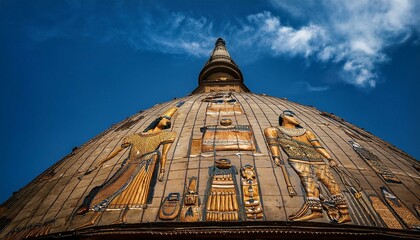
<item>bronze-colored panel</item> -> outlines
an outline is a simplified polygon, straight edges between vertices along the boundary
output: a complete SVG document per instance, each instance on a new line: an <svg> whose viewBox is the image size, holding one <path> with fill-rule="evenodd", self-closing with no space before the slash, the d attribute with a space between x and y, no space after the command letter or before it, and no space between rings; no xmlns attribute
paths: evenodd
<svg viewBox="0 0 420 240"><path fill-rule="evenodd" d="M381 176L385 181L390 182L397 183L401 183L400 179L398 179L390 169L381 162L377 156L368 150L364 148L359 144L355 141L349 141L350 145L352 145L353 148L365 162L369 164L377 174Z"/></svg>
<svg viewBox="0 0 420 240"><path fill-rule="evenodd" d="M381 190L384 197L387 203L390 207L406 225L409 228L416 229L420 229L420 221L403 203L392 193L385 187L381 187Z"/></svg>
<svg viewBox="0 0 420 240"><path fill-rule="evenodd" d="M190 157L194 157L197 156L201 153L202 143L202 139L200 138L196 139L192 139L191 142L190 153Z"/></svg>
<svg viewBox="0 0 420 240"><path fill-rule="evenodd" d="M210 116L219 116L224 117L233 116L237 116L243 114L244 112L239 104L235 102L233 103L224 102L222 103L211 103L207 110L207 115Z"/></svg>
<svg viewBox="0 0 420 240"><path fill-rule="evenodd" d="M202 146L202 152L222 151L226 151L231 150L236 151L240 150L247 151L255 151L256 149L253 139L253 134L250 126L246 125L239 125L235 126L209 126L202 128L203 135Z"/></svg>
<svg viewBox="0 0 420 240"><path fill-rule="evenodd" d="M369 197L372 203L372 205L375 210L380 216L385 224L390 228L397 229L403 229L403 228L399 222L392 213L389 209L382 201L378 196L374 195L370 195Z"/></svg>

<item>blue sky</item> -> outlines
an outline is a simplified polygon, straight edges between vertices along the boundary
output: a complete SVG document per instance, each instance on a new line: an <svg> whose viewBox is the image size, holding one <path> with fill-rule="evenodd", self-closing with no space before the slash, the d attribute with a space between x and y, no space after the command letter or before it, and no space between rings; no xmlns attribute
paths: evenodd
<svg viewBox="0 0 420 240"><path fill-rule="evenodd" d="M204 1L71 1L39 0L35 1L3 0L0 4L0 120L1 139L0 202L5 200L48 167L70 152L73 147L79 146L112 125L141 110L149 108L156 104L187 95L196 87L198 74L209 55L218 36L224 38L230 53L243 72L246 84L253 92L282 97L326 111L331 112L395 145L420 160L419 133L420 48L420 2L415 0L298 1L253 1L249 0L233 1L220 0Z"/></svg>

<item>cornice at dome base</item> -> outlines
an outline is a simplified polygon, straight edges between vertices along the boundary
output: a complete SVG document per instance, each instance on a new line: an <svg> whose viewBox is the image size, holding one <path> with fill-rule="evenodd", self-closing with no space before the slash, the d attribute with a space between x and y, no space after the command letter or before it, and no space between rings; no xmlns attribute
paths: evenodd
<svg viewBox="0 0 420 240"><path fill-rule="evenodd" d="M367 227L351 225L334 225L322 223L306 222L284 222L277 221L273 222L252 222L232 223L226 222L217 224L217 223L202 222L193 226L187 223L168 223L164 222L158 223L102 226L76 231L67 232L45 236L39 239L72 239L76 238L81 239L137 239L145 237L148 239L173 239L182 237L184 239L206 239L222 237L229 235L229 239L318 239L321 237L332 237L335 239L353 239L356 237L359 239L370 239L377 237L383 239L418 239L418 231L389 229L373 227Z"/></svg>

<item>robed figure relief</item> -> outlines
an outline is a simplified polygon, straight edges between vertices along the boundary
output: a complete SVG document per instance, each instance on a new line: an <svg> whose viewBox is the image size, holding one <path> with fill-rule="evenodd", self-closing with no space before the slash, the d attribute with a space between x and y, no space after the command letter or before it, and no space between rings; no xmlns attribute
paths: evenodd
<svg viewBox="0 0 420 240"><path fill-rule="evenodd" d="M328 189L335 206L334 209L338 209L338 213L329 207L327 211L330 218L339 223L351 222L346 201L330 170L330 167L336 167L337 163L333 160L329 154L320 143L320 142L312 132L300 126L294 112L287 110L279 116L279 127L270 127L265 129L265 136L274 160L276 164L282 167L290 196L297 195L291 184L286 171L284 167L284 163L281 158L280 148L285 152L288 157L288 162L298 175L305 190L306 196L306 201L300 210L288 219L295 221L305 221L323 217L322 212L323 206L320 197L320 182ZM323 157L329 161L329 166L325 163ZM311 212L306 214L309 209Z"/></svg>
<svg viewBox="0 0 420 240"><path fill-rule="evenodd" d="M134 134L124 138L120 147L112 153L108 157L89 169L85 175L94 171L103 164L117 155L117 153L126 148L131 148L127 159L123 161L120 167L111 178L101 185L93 188L85 198L81 206L77 209L76 214L80 215L90 211L94 211L91 221L78 227L80 228L93 225L98 217L100 212L107 210L123 210L123 211L116 223L124 223L126 214L129 209L137 208L141 209L146 207L153 197L153 191L156 180L163 181L165 173L165 165L168 151L175 139L176 133L162 130L169 129L171 125L170 121L172 116L183 103L181 102L174 107L169 109L161 116L152 122L143 132ZM162 152L158 149L162 146Z"/></svg>

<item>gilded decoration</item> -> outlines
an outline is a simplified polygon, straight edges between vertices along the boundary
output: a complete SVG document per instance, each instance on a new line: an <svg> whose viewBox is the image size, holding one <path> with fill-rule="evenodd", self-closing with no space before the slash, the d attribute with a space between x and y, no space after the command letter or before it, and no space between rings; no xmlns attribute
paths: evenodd
<svg viewBox="0 0 420 240"><path fill-rule="evenodd" d="M178 193L169 193L169 194L165 199L162 204L160 208L159 214L159 218L163 220L171 220L175 219L178 215L180 208L180 194Z"/></svg>
<svg viewBox="0 0 420 240"><path fill-rule="evenodd" d="M219 159L215 161L215 166L209 167L209 178L206 193L206 206L204 210L204 219L207 221L237 221L242 219L239 205L240 199L236 177L237 171L234 165L231 165L230 159Z"/></svg>
<svg viewBox="0 0 420 240"><path fill-rule="evenodd" d="M201 220L201 206L200 199L198 194L197 185L197 177L191 177L190 180L188 188L186 193L184 197L184 204L181 211L180 217L180 221L185 222L196 222Z"/></svg>
<svg viewBox="0 0 420 240"><path fill-rule="evenodd" d="M374 209L379 215L388 228L399 229L403 229L403 228L399 222L389 209L382 201L378 196L374 195L370 195L369 198L371 202Z"/></svg>
<svg viewBox="0 0 420 240"><path fill-rule="evenodd" d="M122 162L121 166L114 175L101 185L93 188L85 198L81 206L77 209L76 214L80 215L90 211L95 211L91 220L78 228L89 226L95 223L96 219L99 217L98 213L107 210L124 210L117 222L125 222L125 218L127 211L131 208L137 208L141 209L146 207L147 203L150 203L153 197L153 191L157 180L162 181L164 177L167 154L176 136L176 132L168 132L162 130L170 128L171 124L170 120L180 106L184 103L180 102L176 106L169 109L161 116L152 122L143 132L134 134L123 139L121 146L112 153L108 157L89 169L85 174L89 174L102 166L107 161L114 157L125 148L131 148L128 157ZM163 145L162 152L158 148Z"/></svg>
<svg viewBox="0 0 420 240"><path fill-rule="evenodd" d="M220 116L225 117L232 116L236 116L240 115L244 113L240 104L238 104L237 100L233 97L231 91L227 94L223 93L219 93L212 96L207 97L202 101L209 102L211 103L207 109L207 113L205 113L209 116L216 116L214 117Z"/></svg>
<svg viewBox="0 0 420 240"><path fill-rule="evenodd" d="M261 203L259 188L259 185L257 180L257 176L255 172L254 167L250 165L246 165L241 168L241 179L243 194L243 199L245 210L246 217L249 219L263 219L263 209Z"/></svg>
<svg viewBox="0 0 420 240"><path fill-rule="evenodd" d="M200 155L202 146L202 138L197 138L195 139L191 139L190 154L189 152L190 157L196 157Z"/></svg>
<svg viewBox="0 0 420 240"><path fill-rule="evenodd" d="M231 150L255 151L256 149L253 138L253 134L250 126L246 125L224 126L213 125L200 128L203 133L202 146L201 150L204 152L222 151Z"/></svg>
<svg viewBox="0 0 420 240"><path fill-rule="evenodd" d="M403 203L392 193L385 187L381 187L381 190L384 197L387 203L390 207L404 223L408 228L420 230L420 221Z"/></svg>
<svg viewBox="0 0 420 240"><path fill-rule="evenodd" d="M287 110L280 115L279 119L280 127L272 127L266 128L264 133L272 155L273 159L277 165L281 167L283 172L290 196L296 195L289 178L288 173L285 168L283 160L281 159L280 148L285 152L288 157L287 161L298 175L305 190L306 198L305 202L299 211L288 218L293 221L305 221L323 217L322 213L323 207L327 210L327 214L332 221L340 223L350 222L351 221L346 200L342 193L340 188L330 170L329 166L336 168L337 163L333 160L329 154L320 143L320 142L312 132L301 127L293 111ZM327 189L323 199L320 198L320 183ZM324 163L323 157L329 160L330 166ZM312 210L310 214L306 215L308 210ZM326 199L326 196L331 196L330 200Z"/></svg>
<svg viewBox="0 0 420 240"><path fill-rule="evenodd" d="M369 164L378 175L382 176L385 181L390 182L397 183L401 183L401 182L389 168L383 164L377 156L368 150L364 148L359 144L355 141L349 141L349 142L353 148L365 162Z"/></svg>

